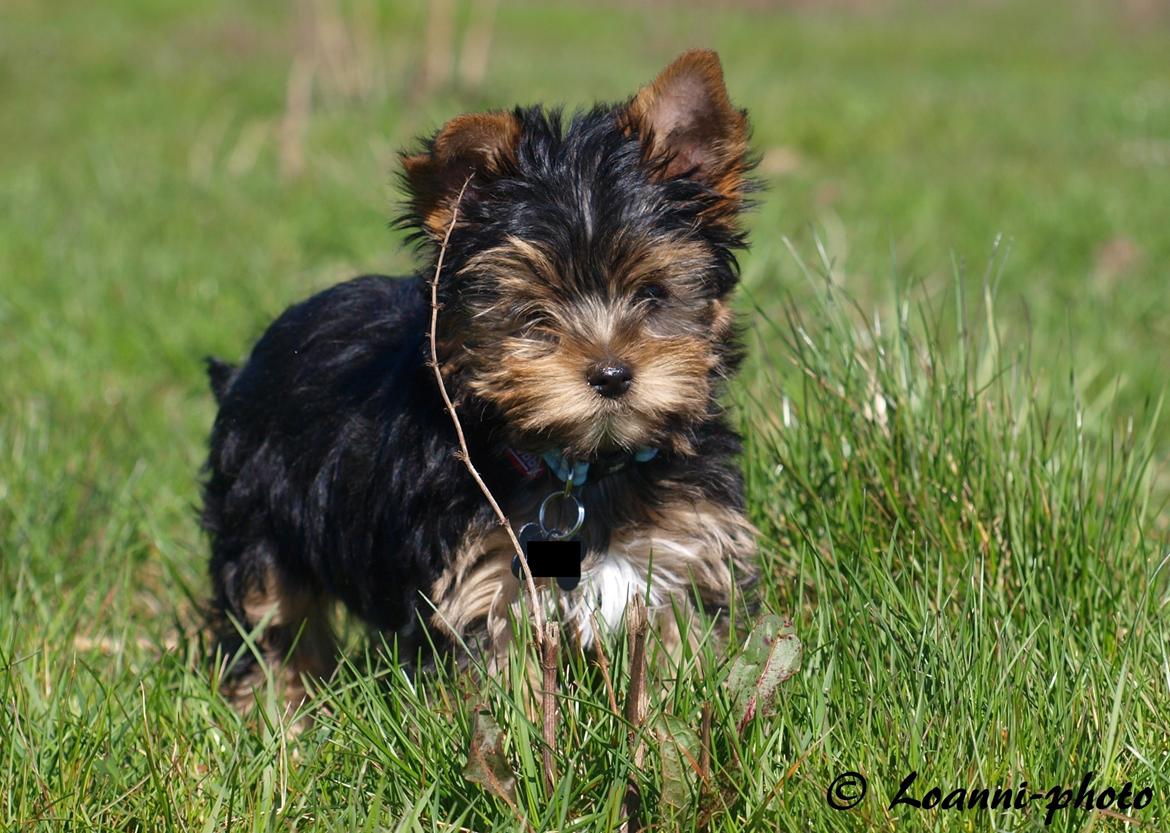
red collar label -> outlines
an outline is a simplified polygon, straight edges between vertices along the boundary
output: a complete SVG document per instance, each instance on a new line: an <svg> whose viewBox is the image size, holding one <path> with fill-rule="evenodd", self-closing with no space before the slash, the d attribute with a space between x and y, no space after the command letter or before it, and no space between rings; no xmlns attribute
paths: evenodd
<svg viewBox="0 0 1170 833"><path fill-rule="evenodd" d="M541 458L533 454L508 448L504 449L504 456L517 472L526 480L535 479L544 473L545 466Z"/></svg>

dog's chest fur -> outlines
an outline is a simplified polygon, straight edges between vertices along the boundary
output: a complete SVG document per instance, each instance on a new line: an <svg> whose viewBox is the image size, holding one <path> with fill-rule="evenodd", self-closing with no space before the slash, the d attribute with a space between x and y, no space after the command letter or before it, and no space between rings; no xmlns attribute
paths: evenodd
<svg viewBox="0 0 1170 833"><path fill-rule="evenodd" d="M583 563L581 585L565 593L550 582L537 581L544 606L565 624L571 637L584 648L592 647L599 632L619 628L629 599L637 594L669 622L678 613L682 619L692 618L695 607L724 602L753 575L754 530L741 511L672 484L668 491L679 498L663 500L641 517L609 530L603 547L589 550ZM474 623L482 623L488 643L496 648L507 643L510 620L524 603L522 582L510 573L514 549L510 539L500 527L473 528L433 587L434 626L450 634L467 634ZM532 501L525 501L509 514L523 521L531 512Z"/></svg>

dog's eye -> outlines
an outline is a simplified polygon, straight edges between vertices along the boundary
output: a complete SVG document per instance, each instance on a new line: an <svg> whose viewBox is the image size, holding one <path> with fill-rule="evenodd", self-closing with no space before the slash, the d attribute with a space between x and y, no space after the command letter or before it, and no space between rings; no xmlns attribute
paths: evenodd
<svg viewBox="0 0 1170 833"><path fill-rule="evenodd" d="M665 287L661 283L653 282L642 285L637 291L635 300L644 301L654 304L660 303L668 297L668 293Z"/></svg>

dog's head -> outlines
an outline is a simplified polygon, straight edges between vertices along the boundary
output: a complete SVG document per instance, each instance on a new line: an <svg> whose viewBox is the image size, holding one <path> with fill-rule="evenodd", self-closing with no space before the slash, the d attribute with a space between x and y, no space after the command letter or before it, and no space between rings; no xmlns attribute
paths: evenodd
<svg viewBox="0 0 1170 833"><path fill-rule="evenodd" d="M535 450L554 449L583 460L604 452L648 446L688 452L690 429L710 413L716 385L739 360L728 297L738 279L734 253L745 241L737 220L751 186L746 113L730 105L717 55L708 51L687 51L626 103L576 114L564 125L559 112L534 108L460 116L444 126L419 153L402 157L410 210L405 222L437 251L450 230L440 282L441 316L438 332L444 367L464 396L472 395L502 415L516 445Z"/></svg>

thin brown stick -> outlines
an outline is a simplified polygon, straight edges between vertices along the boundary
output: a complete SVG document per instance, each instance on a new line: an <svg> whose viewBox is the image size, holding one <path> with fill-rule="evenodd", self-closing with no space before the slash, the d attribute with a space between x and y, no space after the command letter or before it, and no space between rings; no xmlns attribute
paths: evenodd
<svg viewBox="0 0 1170 833"><path fill-rule="evenodd" d="M630 660L630 684L626 704L626 719L629 724L628 743L631 749L633 766L629 776L625 803L627 819L623 828L629 831L641 830L640 815L640 793L635 774L641 770L644 757L644 747L641 736L648 706L646 686L646 637L648 629L648 616L644 600L636 594L627 605L626 624L629 638Z"/></svg>
<svg viewBox="0 0 1170 833"><path fill-rule="evenodd" d="M455 7L454 0L430 0L427 7L429 11L425 37L423 70L416 93L420 97L432 92L446 84L450 77L453 61L453 36L455 20Z"/></svg>
<svg viewBox="0 0 1170 833"><path fill-rule="evenodd" d="M544 623L535 583L524 552L507 518L472 462L466 439L454 405L450 398L443 379L437 353L438 286L448 244L457 220L459 206L467 187L474 175L469 175L462 185L453 205L451 217L442 241L431 286L431 321L429 337L430 356L431 364L442 400L454 426L461 451L461 458L472 477L491 506L499 522L506 532L519 558L530 599L537 645L544 644Z"/></svg>
<svg viewBox="0 0 1170 833"><path fill-rule="evenodd" d="M556 741L557 718L558 718L556 697L557 679L557 665L559 653L559 634L555 624L547 623L542 646L543 685L542 690L543 732L544 747L542 751L543 765L546 789L551 798L556 781L553 757L553 751Z"/></svg>
<svg viewBox="0 0 1170 833"><path fill-rule="evenodd" d="M646 638L648 630L648 615L644 600L640 595L633 595L627 608L626 620L630 649L630 685L626 705L626 717L631 726L628 740L633 744L639 728L645 720L648 703L646 689ZM640 763L640 754L637 762Z"/></svg>
<svg viewBox="0 0 1170 833"><path fill-rule="evenodd" d="M490 56L494 27L498 4L498 0L480 0L471 4L470 20L464 39L459 59L459 70L460 82L463 89L473 91L481 87L485 77Z"/></svg>
<svg viewBox="0 0 1170 833"><path fill-rule="evenodd" d="M595 613L590 613L590 622L594 637L594 643L597 648L597 661L600 668L610 704L613 713L620 716L621 713L617 704L616 695L609 668L609 664L602 637L602 632L598 624Z"/></svg>
<svg viewBox="0 0 1170 833"><path fill-rule="evenodd" d="M294 60L287 79L285 111L278 126L277 139L279 162L281 176L287 179L297 178L304 170L304 141L311 113L313 80L316 69L316 59L311 55L299 54Z"/></svg>

